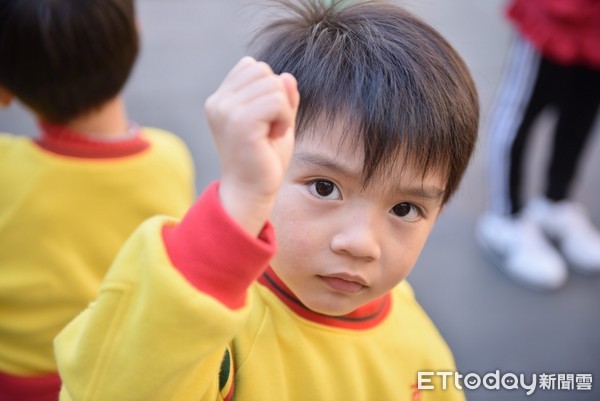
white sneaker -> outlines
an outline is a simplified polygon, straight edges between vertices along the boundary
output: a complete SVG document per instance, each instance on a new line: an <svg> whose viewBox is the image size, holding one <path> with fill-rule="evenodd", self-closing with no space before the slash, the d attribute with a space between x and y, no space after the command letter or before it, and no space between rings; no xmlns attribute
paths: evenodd
<svg viewBox="0 0 600 401"><path fill-rule="evenodd" d="M482 249L489 255L493 257L493 261L512 278L524 285L538 289L557 289L567 281L567 266L559 254L544 236L540 229L526 217L514 218L488 213L479 218L476 228L476 237Z"/></svg>
<svg viewBox="0 0 600 401"><path fill-rule="evenodd" d="M577 203L569 201L552 202L546 199L539 198L531 201L527 206L526 213L545 233L551 240L555 241L560 251L567 262L574 270L586 274L595 274L600 273L600 232L591 223L583 206Z"/></svg>

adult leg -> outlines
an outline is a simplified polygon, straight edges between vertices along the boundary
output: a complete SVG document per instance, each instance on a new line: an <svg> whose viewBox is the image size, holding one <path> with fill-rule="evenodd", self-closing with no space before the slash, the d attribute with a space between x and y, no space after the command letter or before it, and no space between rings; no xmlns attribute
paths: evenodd
<svg viewBox="0 0 600 401"><path fill-rule="evenodd" d="M531 133L531 127L537 116L553 99L553 71L548 69L532 46L522 38L515 41L497 98L488 133L488 155L490 202L490 209L479 218L476 227L476 237L481 248L510 276L521 283L538 288L553 289L560 287L566 280L567 272L565 263L540 230L527 215L518 213L522 207L521 190L526 146Z"/></svg>
<svg viewBox="0 0 600 401"><path fill-rule="evenodd" d="M546 197L551 200L558 201L566 199L570 194L573 182L581 163L582 154L593 127L600 102L600 70L577 66L569 68L569 78L562 81L569 84L563 88L558 105L560 114L558 119L552 151L549 164L546 186Z"/></svg>
<svg viewBox="0 0 600 401"><path fill-rule="evenodd" d="M547 103L544 82L539 82L544 76L540 75L541 59L536 50L523 38L517 37L513 43L505 71L495 102L488 130L488 162L490 209L495 213L505 215L517 212L521 207L521 182L524 151L533 121Z"/></svg>
<svg viewBox="0 0 600 401"><path fill-rule="evenodd" d="M593 70L582 67L564 67L568 74L562 81L564 84L558 104L560 113L556 128L554 142L548 171L546 197L535 200L528 205L528 213L547 235L554 239L569 265L578 271L588 274L600 273L600 232L591 222L583 205L568 199L584 153L585 145L590 135L600 100L600 70Z"/></svg>

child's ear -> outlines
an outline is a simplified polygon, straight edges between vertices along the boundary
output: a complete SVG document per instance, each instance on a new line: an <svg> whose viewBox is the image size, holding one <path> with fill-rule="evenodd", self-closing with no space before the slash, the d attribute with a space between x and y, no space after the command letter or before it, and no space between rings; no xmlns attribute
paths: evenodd
<svg viewBox="0 0 600 401"><path fill-rule="evenodd" d="M11 103L14 97L14 95L8 90L4 87L0 85L0 108L4 108L8 107Z"/></svg>

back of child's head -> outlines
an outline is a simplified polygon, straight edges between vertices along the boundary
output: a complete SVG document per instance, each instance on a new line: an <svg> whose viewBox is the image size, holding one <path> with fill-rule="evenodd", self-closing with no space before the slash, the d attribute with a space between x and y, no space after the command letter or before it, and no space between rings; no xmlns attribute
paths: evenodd
<svg viewBox="0 0 600 401"><path fill-rule="evenodd" d="M252 43L258 46L255 57L269 64L275 73L288 72L296 76L301 97L297 121L297 139L307 135L325 135L328 130L341 124L344 132L351 133L348 139L362 145L365 157L363 179L366 186L374 174L384 174L388 167L407 161L409 167L424 175L433 172L447 174L444 202L454 193L467 166L476 142L479 113L478 99L474 83L462 59L443 37L431 27L400 7L378 1L274 0L288 9L288 14L279 16L258 32Z"/></svg>
<svg viewBox="0 0 600 401"><path fill-rule="evenodd" d="M9 91L41 118L56 123L65 123L79 116L94 110L119 94L128 78L138 53L139 42L134 12L133 0L0 0L0 85Z"/></svg>

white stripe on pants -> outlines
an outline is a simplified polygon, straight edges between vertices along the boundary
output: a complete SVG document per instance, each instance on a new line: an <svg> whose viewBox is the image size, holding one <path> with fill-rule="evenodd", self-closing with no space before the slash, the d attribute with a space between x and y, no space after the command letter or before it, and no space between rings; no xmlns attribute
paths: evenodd
<svg viewBox="0 0 600 401"><path fill-rule="evenodd" d="M488 137L487 151L489 188L489 205L491 211L505 215L510 213L509 175L511 159L510 155L513 142L520 126L535 84L540 60L540 56L530 43L518 35L514 40L510 50L501 83L498 89L487 133Z"/></svg>

